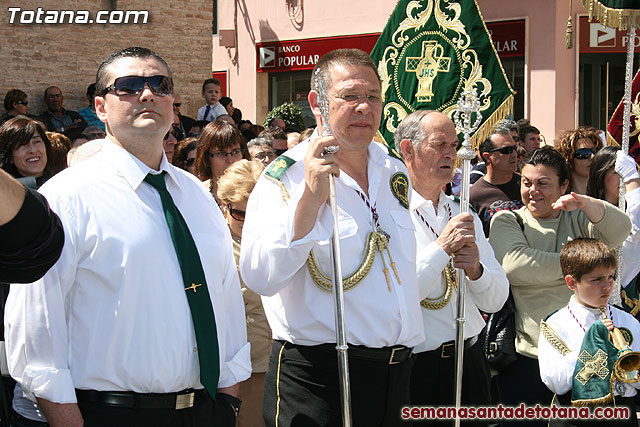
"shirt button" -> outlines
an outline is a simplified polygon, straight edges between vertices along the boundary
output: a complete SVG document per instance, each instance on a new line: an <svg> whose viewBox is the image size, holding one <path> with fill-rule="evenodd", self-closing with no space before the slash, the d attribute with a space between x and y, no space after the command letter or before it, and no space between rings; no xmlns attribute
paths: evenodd
<svg viewBox="0 0 640 427"><path fill-rule="evenodd" d="M197 351L197 347L193 347L193 352L196 353L197 353L198 349Z"/></svg>

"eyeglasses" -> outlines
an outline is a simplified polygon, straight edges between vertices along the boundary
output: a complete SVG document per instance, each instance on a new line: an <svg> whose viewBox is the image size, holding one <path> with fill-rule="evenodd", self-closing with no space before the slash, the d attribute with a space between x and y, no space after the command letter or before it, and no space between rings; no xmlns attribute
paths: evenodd
<svg viewBox="0 0 640 427"><path fill-rule="evenodd" d="M513 136L512 135L512 139L515 141L513 142L519 142L520 140L519 136L517 135Z"/></svg>
<svg viewBox="0 0 640 427"><path fill-rule="evenodd" d="M173 93L173 83L170 77L159 75L145 77L141 76L124 76L115 79L114 83L103 90L101 96L105 96L109 91L114 90L115 95L120 96L136 95L144 90L145 85L148 85L149 89L156 95L161 96L167 96Z"/></svg>
<svg viewBox="0 0 640 427"><path fill-rule="evenodd" d="M187 158L185 162L185 165L188 166L193 166L194 162L195 164L195 159L194 157L192 158Z"/></svg>
<svg viewBox="0 0 640 427"><path fill-rule="evenodd" d="M508 155L513 153L516 149L516 146L503 146L505 147L495 148L488 150L489 153L496 152L500 152L500 154Z"/></svg>
<svg viewBox="0 0 640 427"><path fill-rule="evenodd" d="M233 209L230 204L229 206L228 204L229 213L233 219L237 220L238 221L244 221L245 219L246 211L242 210Z"/></svg>
<svg viewBox="0 0 640 427"><path fill-rule="evenodd" d="M262 152L255 154L253 157L258 160L262 160L266 158L270 159L274 159L277 157L276 156L275 152Z"/></svg>
<svg viewBox="0 0 640 427"><path fill-rule="evenodd" d="M19 101L16 103L23 105L23 106L27 106L28 105L28 101Z"/></svg>
<svg viewBox="0 0 640 427"><path fill-rule="evenodd" d="M381 104L382 100L380 95L366 95L348 94L343 95L329 95L335 98L340 99L351 105L359 104L361 99L366 100L369 104L376 105Z"/></svg>
<svg viewBox="0 0 640 427"><path fill-rule="evenodd" d="M62 97L62 94L49 94L45 97L50 98L57 98Z"/></svg>
<svg viewBox="0 0 640 427"><path fill-rule="evenodd" d="M177 107L177 108L181 107L181 103L175 103L174 102L173 107Z"/></svg>
<svg viewBox="0 0 640 427"><path fill-rule="evenodd" d="M242 156L242 151L240 148L236 148L230 152L225 152L221 151L212 153L209 153L209 156L214 159L225 160L229 157L237 158Z"/></svg>
<svg viewBox="0 0 640 427"><path fill-rule="evenodd" d="M591 157L595 152L596 151L592 148L581 148L574 151L573 157L576 159L587 159Z"/></svg>

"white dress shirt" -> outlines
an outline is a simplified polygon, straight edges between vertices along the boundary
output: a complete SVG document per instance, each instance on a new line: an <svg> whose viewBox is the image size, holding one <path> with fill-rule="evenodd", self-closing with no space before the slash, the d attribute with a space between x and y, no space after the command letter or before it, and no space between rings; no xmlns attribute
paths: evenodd
<svg viewBox="0 0 640 427"><path fill-rule="evenodd" d="M451 258L436 242L437 238L433 232L417 214L416 209L439 236L449 221L449 211L452 218L460 213L460 204L440 191L437 215L431 200L426 200L414 190L410 205L412 220L416 228L417 254L416 262L420 299L437 297L443 294L445 287L445 281L442 272ZM483 274L476 280L467 279L464 332L465 339L477 336L486 324L479 311L480 310L490 313L500 310L508 297L509 285L505 272L496 259L493 250L484 235L481 221L473 212L475 232ZM436 349L444 343L456 339L457 300L459 300L455 289L449 303L441 310L431 310L421 307L422 319L425 331L429 331L425 336L425 340L413 350L417 353Z"/></svg>
<svg viewBox="0 0 640 427"><path fill-rule="evenodd" d="M150 169L128 152L107 139L101 152L90 159L58 174L41 189L52 208L61 217L65 232L65 242L61 258L42 279L32 284L12 286L6 306L5 333L10 373L27 393L58 403L76 403L75 388L108 391L131 391L145 393L175 392L188 388L202 388L199 378L199 364L192 318L178 261L163 211L159 192L143 181ZM166 172L167 188L189 227L198 248L215 314L220 356L220 387L230 386L250 377L250 348L247 344L243 304L228 228L213 199L193 176L170 165L163 155L160 169Z"/></svg>
<svg viewBox="0 0 640 427"><path fill-rule="evenodd" d="M305 167L303 159L309 144L308 139L287 152L287 156L297 161L286 172L281 180L290 195L290 200L285 204L279 184L263 174L249 198L243 231L240 262L241 274L246 285L257 293L263 295L264 308L275 339L283 340L302 345L313 345L336 342L333 294L322 290L312 281L305 263L312 249L319 267L325 275L331 276L330 242L334 221L330 208L326 203L320 209L313 229L301 239L293 241L295 212L305 187ZM414 227L408 211L393 195L390 189L390 179L397 171L409 176L402 162L389 156L386 149L380 144L372 142L368 149L368 192L370 204L376 207L381 229L390 235L389 247L402 283L397 281L385 250L384 254L389 273L391 292L385 278L380 253L376 251L375 260L368 275L362 282L344 293L347 341L352 344L376 348L401 344L411 348L423 340L423 330L420 318L415 270L415 248ZM357 191L361 191L356 181L342 171L336 181L336 186L343 278L356 270L363 256L367 234L374 230L373 214Z"/></svg>
<svg viewBox="0 0 640 427"><path fill-rule="evenodd" d="M630 235L623 243L621 285L625 287L633 280L640 271L640 256L637 255L640 248L640 187L634 190L625 194L626 203L626 211L632 222L632 230Z"/></svg>
<svg viewBox="0 0 640 427"><path fill-rule="evenodd" d="M570 391L573 386L573 376L586 330L590 328L594 322L602 319L602 315L598 308L589 308L577 302L572 295L569 302L570 311L566 306L549 317L546 322L568 347L571 351L564 356L561 352L550 344L541 331L538 343L538 357L542 382L554 393L561 395ZM630 348L634 351L640 351L640 325L634 317L623 311L609 305L608 310L615 326L628 328L634 338ZM616 382L614 390L616 396L630 397L636 395L636 389L640 387L640 383L625 383Z"/></svg>
<svg viewBox="0 0 640 427"><path fill-rule="evenodd" d="M205 118L207 104L206 104L198 109L197 120L205 120L210 122L215 120L221 115L228 114L228 110L218 102L214 105L210 106L209 112Z"/></svg>

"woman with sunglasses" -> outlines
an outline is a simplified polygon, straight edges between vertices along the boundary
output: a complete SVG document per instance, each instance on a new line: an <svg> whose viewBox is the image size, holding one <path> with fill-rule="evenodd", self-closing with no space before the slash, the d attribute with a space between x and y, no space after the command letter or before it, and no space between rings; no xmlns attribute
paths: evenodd
<svg viewBox="0 0 640 427"><path fill-rule="evenodd" d="M10 119L19 115L27 116L28 107L28 98L26 93L18 89L13 89L8 91L4 99L4 107L6 112L0 119L0 124Z"/></svg>
<svg viewBox="0 0 640 427"><path fill-rule="evenodd" d="M262 395L272 342L271 333L261 301L261 297L246 287L240 276L247 322L247 338L251 345L251 354L252 374L250 378L240 384L240 397L243 402L243 408L238 417L237 427L263 425L262 412ZM248 198L264 168L261 162L245 160L240 160L227 168L218 181L217 195L222 204L224 213L232 235L235 260L237 267L239 262L241 238Z"/></svg>
<svg viewBox="0 0 640 427"><path fill-rule="evenodd" d="M563 156L568 165L570 184L568 190L581 194L586 194L587 183L592 160L594 155L603 147L603 143L597 133L596 129L589 127L580 127L574 130L564 132L555 143L554 146L559 153Z"/></svg>
<svg viewBox="0 0 640 427"><path fill-rule="evenodd" d="M541 382L537 358L538 352L539 323L549 314L566 305L572 293L566 286L560 265L559 253L565 243L578 237L588 237L600 239L612 248L623 242L631 231L631 223L626 214L611 204L588 196L575 193L565 194L569 185L569 171L563 156L551 147L547 146L534 151L523 167L521 178L521 195L524 207L516 211L501 211L492 218L489 239L494 249L496 257L507 273L515 305L516 339L516 360L496 376L496 381L500 402L506 405L517 405L523 402L527 405L549 405L554 394ZM546 425L546 422L530 425ZM523 388L523 378L527 384Z"/></svg>
<svg viewBox="0 0 640 427"><path fill-rule="evenodd" d="M223 121L213 121L204 128L198 142L197 147L195 165L197 175L199 179L205 183L216 200L220 207L221 204L217 197L217 182L227 168L236 162L242 159L250 160L246 143L237 128Z"/></svg>
<svg viewBox="0 0 640 427"><path fill-rule="evenodd" d="M194 175L196 175L195 167L196 151L198 139L191 137L182 140L176 145L173 158L173 165L189 172Z"/></svg>
<svg viewBox="0 0 640 427"><path fill-rule="evenodd" d="M587 195L606 201L617 206L619 199L619 185L621 177L625 183L626 191L625 197L626 205L626 212L632 222L632 232L623 244L623 255L621 275L621 284L625 289L625 293L622 299L623 307L629 311L635 307L626 298L639 298L640 278L636 276L640 271L640 258L637 251L640 247L640 177L638 173L635 159L621 151L620 147L608 146L599 151L593 159L587 189ZM639 319L640 314L634 313Z"/></svg>

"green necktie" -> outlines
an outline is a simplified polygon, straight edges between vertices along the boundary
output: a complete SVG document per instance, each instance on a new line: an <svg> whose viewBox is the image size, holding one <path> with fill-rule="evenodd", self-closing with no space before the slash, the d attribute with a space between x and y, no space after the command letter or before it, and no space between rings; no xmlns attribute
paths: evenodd
<svg viewBox="0 0 640 427"><path fill-rule="evenodd" d="M180 213L167 190L164 176L166 172L157 175L149 174L143 180L159 191L164 212L180 267L193 322L198 350L200 369L200 381L214 400L215 398L219 377L219 353L215 318L201 261L193 238L183 217Z"/></svg>

